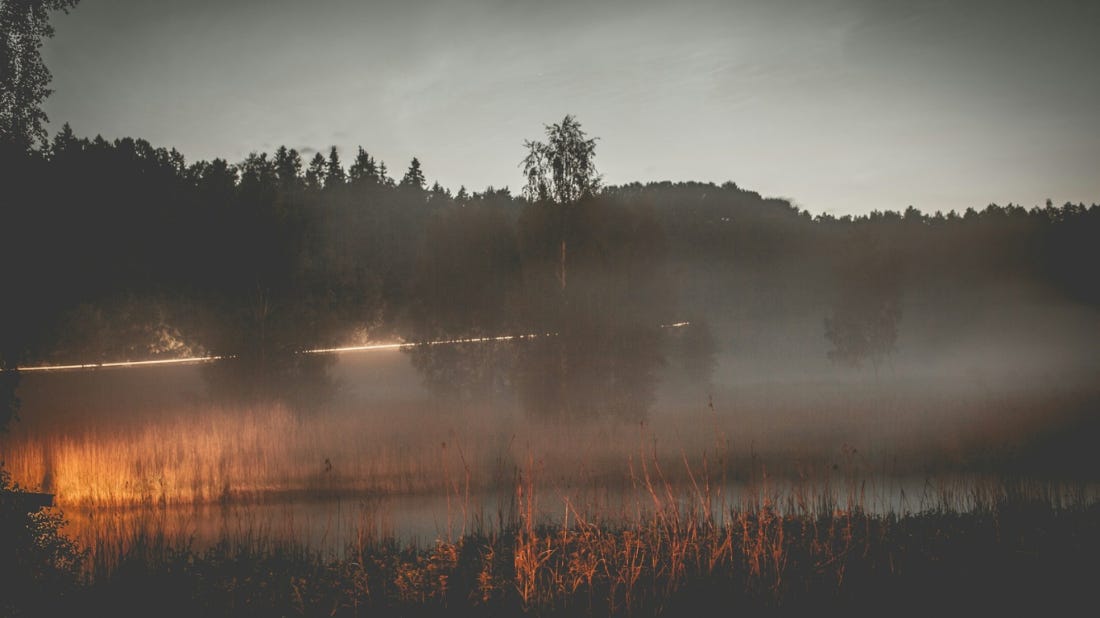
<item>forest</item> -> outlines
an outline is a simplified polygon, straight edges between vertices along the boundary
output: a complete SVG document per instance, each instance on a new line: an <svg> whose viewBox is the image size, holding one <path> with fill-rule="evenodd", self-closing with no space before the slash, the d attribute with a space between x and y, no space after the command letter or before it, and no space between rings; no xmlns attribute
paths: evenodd
<svg viewBox="0 0 1100 618"><path fill-rule="evenodd" d="M333 358L304 351L358 343L396 341L414 344L407 349L426 386L442 396L475 399L514 393L538 417L645 416L658 376L706 385L720 356L750 358L760 368L783 347L775 337L801 338L824 363L876 373L889 364L906 332L919 333L921 341L946 341L982 325L1001 306L1030 298L1088 308L1100 307L1100 285L1091 268L1100 261L1100 208L1095 204L989 205L959 213L884 210L857 217L816 216L784 199L763 197L734 183L656 182L603 187L595 165L595 144L573 116L546 127L547 141L516 145L527 182L517 196L509 188L451 189L431 183L415 157L399 177L361 146L356 153L302 152L284 146L234 163L221 159L188 163L181 153L140 139L78 138L67 124L41 146L4 152L4 303L0 304L5 380L20 366L215 355L223 358L205 372L212 392L221 397L294 400L295 406L323 400L334 388L326 374ZM555 152L580 145L582 168L553 169ZM428 342L519 335L507 341L437 346ZM1029 328L1009 321L1010 331Z"/></svg>

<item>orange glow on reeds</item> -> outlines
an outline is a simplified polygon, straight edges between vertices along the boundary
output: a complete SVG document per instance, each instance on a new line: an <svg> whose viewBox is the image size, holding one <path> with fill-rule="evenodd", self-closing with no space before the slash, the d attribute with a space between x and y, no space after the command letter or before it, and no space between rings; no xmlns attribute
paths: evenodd
<svg viewBox="0 0 1100 618"><path fill-rule="evenodd" d="M6 465L20 485L55 493L57 505L123 506L141 504L192 504L251 498L282 492L321 493L331 491L409 492L438 486L439 457L435 450L394 443L379 429L388 419L346 416L324 422L305 421L281 406L234 411L210 407L135 426L89 427L70 431L16 432L5 441Z"/></svg>
<svg viewBox="0 0 1100 618"><path fill-rule="evenodd" d="M183 505L257 499L281 495L304 498L357 494L424 494L467 484L475 489L498 488L509 483L518 464L532 457L566 485L586 485L600 479L613 485L629 483L629 461L638 446L634 439L608 442L609 435L637 435L638 425L609 420L576 425L547 425L516 416L510 409L474 408L444 412L423 401L333 410L305 416L278 405L240 409L214 406L194 406L156 411L128 420L91 415L69 425L18 423L0 441L6 467L22 487L54 493L59 506ZM681 443L663 442L660 456L673 462L681 458ZM706 425L694 423L705 435ZM696 438L680 430L685 440Z"/></svg>

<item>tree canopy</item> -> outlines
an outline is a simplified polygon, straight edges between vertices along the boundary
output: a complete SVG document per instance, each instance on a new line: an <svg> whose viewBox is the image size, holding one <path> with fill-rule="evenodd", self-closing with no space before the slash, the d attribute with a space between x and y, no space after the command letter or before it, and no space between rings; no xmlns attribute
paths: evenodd
<svg viewBox="0 0 1100 618"><path fill-rule="evenodd" d="M768 198L730 183L661 182L597 188L592 140L568 121L586 155L585 172L560 193L548 166L546 200L518 198L506 188L451 192L435 183L413 191L387 178L384 163L360 148L347 170L336 153L312 153L309 164L291 147L249 154L243 161L185 161L180 152L139 140L76 137L68 126L19 159L0 228L5 264L34 263L8 271L0 314L0 340L6 365L169 356L188 350L235 357L209 371L211 386L239 389L241 397L320 398L330 385L324 357L299 351L365 340L419 341L532 333L555 335L483 347L418 346L411 354L432 390L455 397L515 396L540 416L644 415L655 381L670 367L701 384L729 354L763 355L778 343L762 333L761 324L807 323L804 345L825 363L830 346L837 361L880 360L920 321L912 305L933 307L938 323L924 317L922 328L954 329L970 314L992 310L992 285L1007 281L1095 308L1100 291L1091 265L1100 262L1100 206L990 206L961 213L876 212L860 217L813 217L783 199ZM569 246L569 285L561 285L563 245ZM679 320L701 325L691 330L661 328Z"/></svg>
<svg viewBox="0 0 1100 618"><path fill-rule="evenodd" d="M49 21L50 12L67 11L76 5L79 0L0 0L0 146L20 152L27 152L37 143L44 143L46 138L44 123L49 121L41 106L51 92L48 86L52 76L42 60L40 50L43 40L52 37L54 30Z"/></svg>
<svg viewBox="0 0 1100 618"><path fill-rule="evenodd" d="M528 199L564 205L573 204L585 197L595 195L599 189L601 178L595 167L595 137L589 139L574 116L567 114L560 123L547 125L545 129L547 142L525 140L524 145L528 152L521 164L526 181L524 194Z"/></svg>

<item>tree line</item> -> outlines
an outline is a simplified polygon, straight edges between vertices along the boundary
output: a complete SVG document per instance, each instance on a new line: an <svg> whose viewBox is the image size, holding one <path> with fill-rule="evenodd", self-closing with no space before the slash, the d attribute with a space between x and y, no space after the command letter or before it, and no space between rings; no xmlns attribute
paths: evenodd
<svg viewBox="0 0 1100 618"><path fill-rule="evenodd" d="M336 148L310 154L284 146L232 164L224 159L187 163L181 153L137 139L78 138L67 124L49 140L42 103L51 91L40 45L53 34L50 13L72 9L78 0L0 0L0 257L5 265L0 306L0 428L15 409L20 364L202 354L226 357L207 374L214 390L244 398L296 396L317 401L332 391L326 369L332 358L300 351L358 340L399 338L419 342L519 334L536 336L478 345L416 346L412 360L436 393L471 398L516 391L529 408L545 415L643 414L659 369L673 364L690 381L706 381L718 352L736 348L763 319L802 314L820 315L830 358L845 365L878 364L895 349L906 295L922 295L944 313L984 301L973 292L997 281L1025 282L1090 307L1100 303L1100 287L1092 271L1100 252L1097 205L991 206L963 213L875 212L863 217L813 216L782 199L766 198L730 183L654 183L604 187L594 162L596 143L571 115L546 128L546 141L527 141L522 196L490 187L478 193L430 185L415 157L399 180L361 146L346 166Z"/></svg>
<svg viewBox="0 0 1100 618"><path fill-rule="evenodd" d="M1090 265L1097 263L1098 206L995 206L959 213L878 212L856 217L813 216L782 199L766 198L730 183L655 183L602 187L593 163L594 141L581 161L554 161L554 151L588 140L574 118L547 128L548 142L529 142L524 195L491 187L479 192L429 185L416 158L398 180L362 147L345 166L336 147L309 159L287 146L233 164L221 159L188 163L180 153L137 139L77 138L66 124L47 145L6 157L3 247L8 272L2 322L6 362L84 362L200 352L234 358L219 371L226 385L250 395L275 392L305 375L322 384L328 358L296 352L355 341L399 338L413 342L517 334L553 335L507 343L419 347L412 359L432 389L473 398L518 388L531 405L555 414L644 409L654 372L673 356L666 324L686 320L719 333L730 316L795 311L819 304L835 361L876 363L890 352L901 318L901 294L916 287L942 286L949 298L993 277L1022 277L1095 307L1100 291ZM694 346L714 353L715 344Z"/></svg>

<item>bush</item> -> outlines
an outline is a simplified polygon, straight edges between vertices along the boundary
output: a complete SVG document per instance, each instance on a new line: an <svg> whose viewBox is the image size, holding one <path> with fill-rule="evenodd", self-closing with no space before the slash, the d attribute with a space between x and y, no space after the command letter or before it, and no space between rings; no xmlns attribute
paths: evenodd
<svg viewBox="0 0 1100 618"><path fill-rule="evenodd" d="M39 509L29 513L22 495L22 489L12 481L8 472L0 468L0 616L56 615L64 602L73 595L78 584L83 555L72 541L60 532L65 520L61 514L50 509Z"/></svg>

